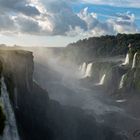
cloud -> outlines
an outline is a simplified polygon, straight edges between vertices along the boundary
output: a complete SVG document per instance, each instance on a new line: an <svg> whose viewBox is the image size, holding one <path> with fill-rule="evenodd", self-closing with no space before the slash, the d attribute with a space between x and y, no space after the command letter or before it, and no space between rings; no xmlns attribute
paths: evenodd
<svg viewBox="0 0 140 140"><path fill-rule="evenodd" d="M113 27L110 23L106 22L102 22L98 20L98 16L97 14L93 12L89 13L88 10L88 8L86 8L82 10L81 11L78 15L80 18L86 22L88 29L86 32L86 35L89 36L98 36L108 34L114 34L114 31Z"/></svg>
<svg viewBox="0 0 140 140"><path fill-rule="evenodd" d="M14 31L16 27L15 26L14 22L10 16L2 14L1 16L0 14L0 32L3 32Z"/></svg>
<svg viewBox="0 0 140 140"><path fill-rule="evenodd" d="M97 15L98 14L91 12L93 13L88 13L88 7L87 7L82 10L81 11L78 15L82 20L86 22L88 29L92 29L93 28L98 24Z"/></svg>
<svg viewBox="0 0 140 140"><path fill-rule="evenodd" d="M65 1L50 0L46 1L43 0L42 2L47 10L49 16L49 20L50 20L53 26L51 27L53 27L52 31L52 35L65 35L66 32L68 32L70 25L73 29L78 26L79 27L83 29L83 30L87 30L87 26L85 22L81 19L74 13L69 5L69 2Z"/></svg>
<svg viewBox="0 0 140 140"><path fill-rule="evenodd" d="M68 34L67 32L67 34L72 36L73 35L81 35L81 34L86 37L95 36L108 35L106 34L113 35L119 33L136 33L140 31L135 23L135 15L129 12L123 13L117 13L113 16L109 17L108 18L105 22L100 21L97 14L92 12L93 13L89 13L88 10L88 8L84 8L86 9L81 10L79 14L78 12L78 16L87 24L87 30L85 31L77 27L74 29L70 28L70 33Z"/></svg>
<svg viewBox="0 0 140 140"><path fill-rule="evenodd" d="M14 15L15 16L15 20L11 21L16 25L19 32L23 33L43 35L64 35L69 31L69 27L73 28L73 29L78 26L84 30L88 29L86 23L75 14L72 10L68 3L65 1L50 0L46 1L42 0L43 1L35 0L25 0L21 1L17 0L0 0L0 7L2 12L3 10L5 15L10 16Z"/></svg>
<svg viewBox="0 0 140 140"><path fill-rule="evenodd" d="M15 18L15 21L17 24L20 32L24 33L33 34L37 34L38 33L39 34L41 30L41 28L36 20L22 16Z"/></svg>
<svg viewBox="0 0 140 140"><path fill-rule="evenodd" d="M120 13L116 14L116 19L109 19L108 22L113 25L114 29L118 34L118 32L121 33L135 33L139 31L139 30L136 24L135 23L135 15L129 12L125 13Z"/></svg>
<svg viewBox="0 0 140 140"><path fill-rule="evenodd" d="M82 9L79 13L74 13L71 7L69 6L75 1L73 0L68 1L64 0L24 0L21 1L17 0L0 0L0 33L9 32L24 34L42 35L45 36L45 35L54 36L58 35L65 36L97 36L109 34L115 34L119 32L122 33L134 33L139 31L137 26L135 24L135 15L129 12L125 13L118 13L112 17L111 15L106 21L102 22L102 21L98 19L98 14L94 12L89 12L88 8L86 8ZM103 0L95 0L95 2L103 3Z"/></svg>
<svg viewBox="0 0 140 140"><path fill-rule="evenodd" d="M30 1L26 0L18 1L20 0L0 0L0 10L6 12L6 13L9 12L16 12L14 13L18 12L22 13L28 16L32 16L39 15L40 13L38 9L34 6L30 5Z"/></svg>

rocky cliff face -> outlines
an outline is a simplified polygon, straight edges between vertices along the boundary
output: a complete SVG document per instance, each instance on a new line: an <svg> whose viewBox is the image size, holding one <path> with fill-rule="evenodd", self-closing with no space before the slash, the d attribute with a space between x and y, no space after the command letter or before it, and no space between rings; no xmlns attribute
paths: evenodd
<svg viewBox="0 0 140 140"><path fill-rule="evenodd" d="M31 52L28 52L16 50L5 50L1 49L0 52L0 80L2 81L2 77L3 77L8 91L11 103L13 105L13 109L14 109L16 113L17 108L20 107L21 104L24 104L24 102L22 102L22 98L23 98L28 95L20 96L19 97L20 91L21 90L27 90L29 91L32 87L32 83L33 65L33 56ZM3 119L2 110L0 116L1 120ZM3 125L2 121L1 123L1 127ZM2 88L2 83L1 84L1 90Z"/></svg>

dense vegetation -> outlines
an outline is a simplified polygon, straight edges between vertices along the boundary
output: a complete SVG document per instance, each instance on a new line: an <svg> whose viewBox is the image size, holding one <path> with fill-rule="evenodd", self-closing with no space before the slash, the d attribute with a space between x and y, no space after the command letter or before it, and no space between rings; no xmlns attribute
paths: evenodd
<svg viewBox="0 0 140 140"><path fill-rule="evenodd" d="M126 54L128 50L128 44L131 43L132 45L132 46L135 50L140 49L140 34L119 34L115 36L108 35L99 37L93 37L86 39L80 40L74 43L69 44L66 48L65 51L66 54L64 55L70 58L74 61L86 60L90 60L94 57L110 56L121 55Z"/></svg>
<svg viewBox="0 0 140 140"><path fill-rule="evenodd" d="M4 114L2 110L2 107L0 105L0 136L2 134L5 126L5 119L6 119Z"/></svg>

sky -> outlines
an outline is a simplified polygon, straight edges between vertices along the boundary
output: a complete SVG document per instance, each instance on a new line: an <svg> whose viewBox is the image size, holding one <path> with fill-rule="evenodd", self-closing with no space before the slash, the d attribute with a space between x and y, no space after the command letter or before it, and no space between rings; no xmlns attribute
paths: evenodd
<svg viewBox="0 0 140 140"><path fill-rule="evenodd" d="M14 45L29 46L39 46L58 47L62 47L72 42L76 42L77 40L95 36L110 35L115 35L119 33L140 33L140 0L0 0L0 44Z"/></svg>

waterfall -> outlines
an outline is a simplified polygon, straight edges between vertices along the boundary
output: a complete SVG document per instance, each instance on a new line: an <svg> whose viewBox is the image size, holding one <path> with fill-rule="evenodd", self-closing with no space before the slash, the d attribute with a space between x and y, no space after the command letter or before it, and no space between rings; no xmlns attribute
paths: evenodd
<svg viewBox="0 0 140 140"><path fill-rule="evenodd" d="M86 72L85 73L85 77L91 77L92 71L92 69L93 63L89 63L87 66Z"/></svg>
<svg viewBox="0 0 140 140"><path fill-rule="evenodd" d="M119 89L123 88L124 83L124 79L126 75L125 73L124 75L122 75L119 86Z"/></svg>
<svg viewBox="0 0 140 140"><path fill-rule="evenodd" d="M99 83L99 85L103 85L105 80L106 74L104 74L101 79Z"/></svg>
<svg viewBox="0 0 140 140"><path fill-rule="evenodd" d="M81 67L81 71L82 75L85 75L86 70L87 66L88 65L84 62L82 66Z"/></svg>
<svg viewBox="0 0 140 140"><path fill-rule="evenodd" d="M6 86L4 82L4 78L2 78L1 81L2 85L1 92L1 101L3 106L4 112L6 116L6 123L5 123L6 125L4 131L4 133L1 139L4 140L19 140L19 137L17 128L16 121L13 109L12 108L9 97L6 87Z"/></svg>
<svg viewBox="0 0 140 140"><path fill-rule="evenodd" d="M103 74L103 75L100 80L100 82L95 85L103 85L105 81L106 74Z"/></svg>
<svg viewBox="0 0 140 140"><path fill-rule="evenodd" d="M132 68L135 68L136 67L136 63L137 51L134 55L133 59Z"/></svg>
<svg viewBox="0 0 140 140"><path fill-rule="evenodd" d="M129 63L129 53L127 53L125 60L126 61L122 64L124 65L128 65Z"/></svg>

